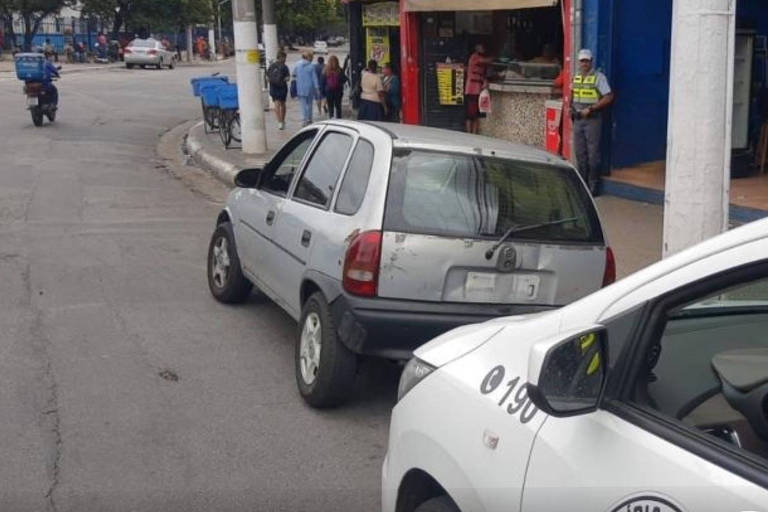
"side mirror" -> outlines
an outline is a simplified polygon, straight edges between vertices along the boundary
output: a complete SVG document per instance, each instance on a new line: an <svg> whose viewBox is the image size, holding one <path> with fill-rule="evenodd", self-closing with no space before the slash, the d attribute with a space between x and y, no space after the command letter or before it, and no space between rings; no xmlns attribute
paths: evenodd
<svg viewBox="0 0 768 512"><path fill-rule="evenodd" d="M259 184L262 170L257 168L255 169L245 169L240 171L235 177L234 182L237 187L244 188L257 188Z"/></svg>
<svg viewBox="0 0 768 512"><path fill-rule="evenodd" d="M566 340L550 346L534 346L529 365L531 381L528 385L528 393L535 405L547 414L558 417L572 416L590 413L597 409L601 399L606 379L606 333L604 327L598 327L569 336Z"/></svg>

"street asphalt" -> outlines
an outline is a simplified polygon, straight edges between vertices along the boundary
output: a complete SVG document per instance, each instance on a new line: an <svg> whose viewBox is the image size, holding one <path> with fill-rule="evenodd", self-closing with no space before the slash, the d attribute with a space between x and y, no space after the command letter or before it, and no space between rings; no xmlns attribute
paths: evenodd
<svg viewBox="0 0 768 512"><path fill-rule="evenodd" d="M255 294L244 306L228 307L216 303L208 293L205 271L207 245L225 189L155 153L162 134L199 114L199 102L190 95L188 79L211 71L210 67L181 67L173 71L111 69L67 75L58 83L62 106L56 123L35 129L25 108L20 83L7 74L0 75L0 332L0 511L35 511L370 511L379 509L380 467L386 448L389 412L393 404L399 370L389 362L367 363L357 399L342 409L319 412L306 407L295 390L293 359L296 324L275 305Z"/></svg>
<svg viewBox="0 0 768 512"><path fill-rule="evenodd" d="M0 511L32 511L371 511L379 509L380 473L399 370L389 362L366 362L359 383L359 397L343 408L321 412L306 407L295 391L293 356L296 324L276 306L258 295L240 307L220 306L208 293L205 272L207 244L226 188L207 174L178 162L180 141L199 113L199 102L190 95L188 78L212 72L211 66L183 67L171 71L108 69L67 75L58 83L62 104L57 122L35 129L25 108L20 83L8 74L0 74L0 329ZM658 258L661 208L603 197L598 202L623 275ZM231 62L215 67L231 74Z"/></svg>

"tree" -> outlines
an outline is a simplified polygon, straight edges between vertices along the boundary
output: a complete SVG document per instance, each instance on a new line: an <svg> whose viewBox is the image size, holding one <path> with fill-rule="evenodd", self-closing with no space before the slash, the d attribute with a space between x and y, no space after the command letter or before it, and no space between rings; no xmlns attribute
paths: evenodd
<svg viewBox="0 0 768 512"><path fill-rule="evenodd" d="M42 22L46 17L59 12L62 8L73 4L75 0L0 0L0 14L3 18L6 25L6 31L9 24L11 27L10 34L14 36L12 18L13 13L18 13L23 21L24 29L24 42L23 44L25 51L29 51L33 40L39 29Z"/></svg>

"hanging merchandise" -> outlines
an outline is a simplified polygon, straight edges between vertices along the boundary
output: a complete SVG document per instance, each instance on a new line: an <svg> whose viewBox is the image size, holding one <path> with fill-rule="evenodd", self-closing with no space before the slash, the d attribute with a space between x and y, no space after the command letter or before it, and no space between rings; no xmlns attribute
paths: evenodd
<svg viewBox="0 0 768 512"><path fill-rule="evenodd" d="M486 114L491 113L492 107L491 96L487 88L482 90L478 98L478 107L480 112Z"/></svg>

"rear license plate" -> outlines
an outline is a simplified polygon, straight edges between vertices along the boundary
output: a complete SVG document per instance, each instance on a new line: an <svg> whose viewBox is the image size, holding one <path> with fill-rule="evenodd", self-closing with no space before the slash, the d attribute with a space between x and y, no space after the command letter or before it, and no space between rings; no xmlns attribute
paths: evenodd
<svg viewBox="0 0 768 512"><path fill-rule="evenodd" d="M537 298L540 284L540 277L536 275L524 275L515 275L513 283L514 292L514 296L519 299L530 300L534 300Z"/></svg>
<svg viewBox="0 0 768 512"><path fill-rule="evenodd" d="M465 299L471 301L494 302L500 301L505 302L518 300L531 301L537 300L540 286L540 276L533 274L499 274L476 272L468 272L466 276L464 292Z"/></svg>
<svg viewBox="0 0 768 512"><path fill-rule="evenodd" d="M39 101L38 97L27 97L27 106L38 106L39 102Z"/></svg>

